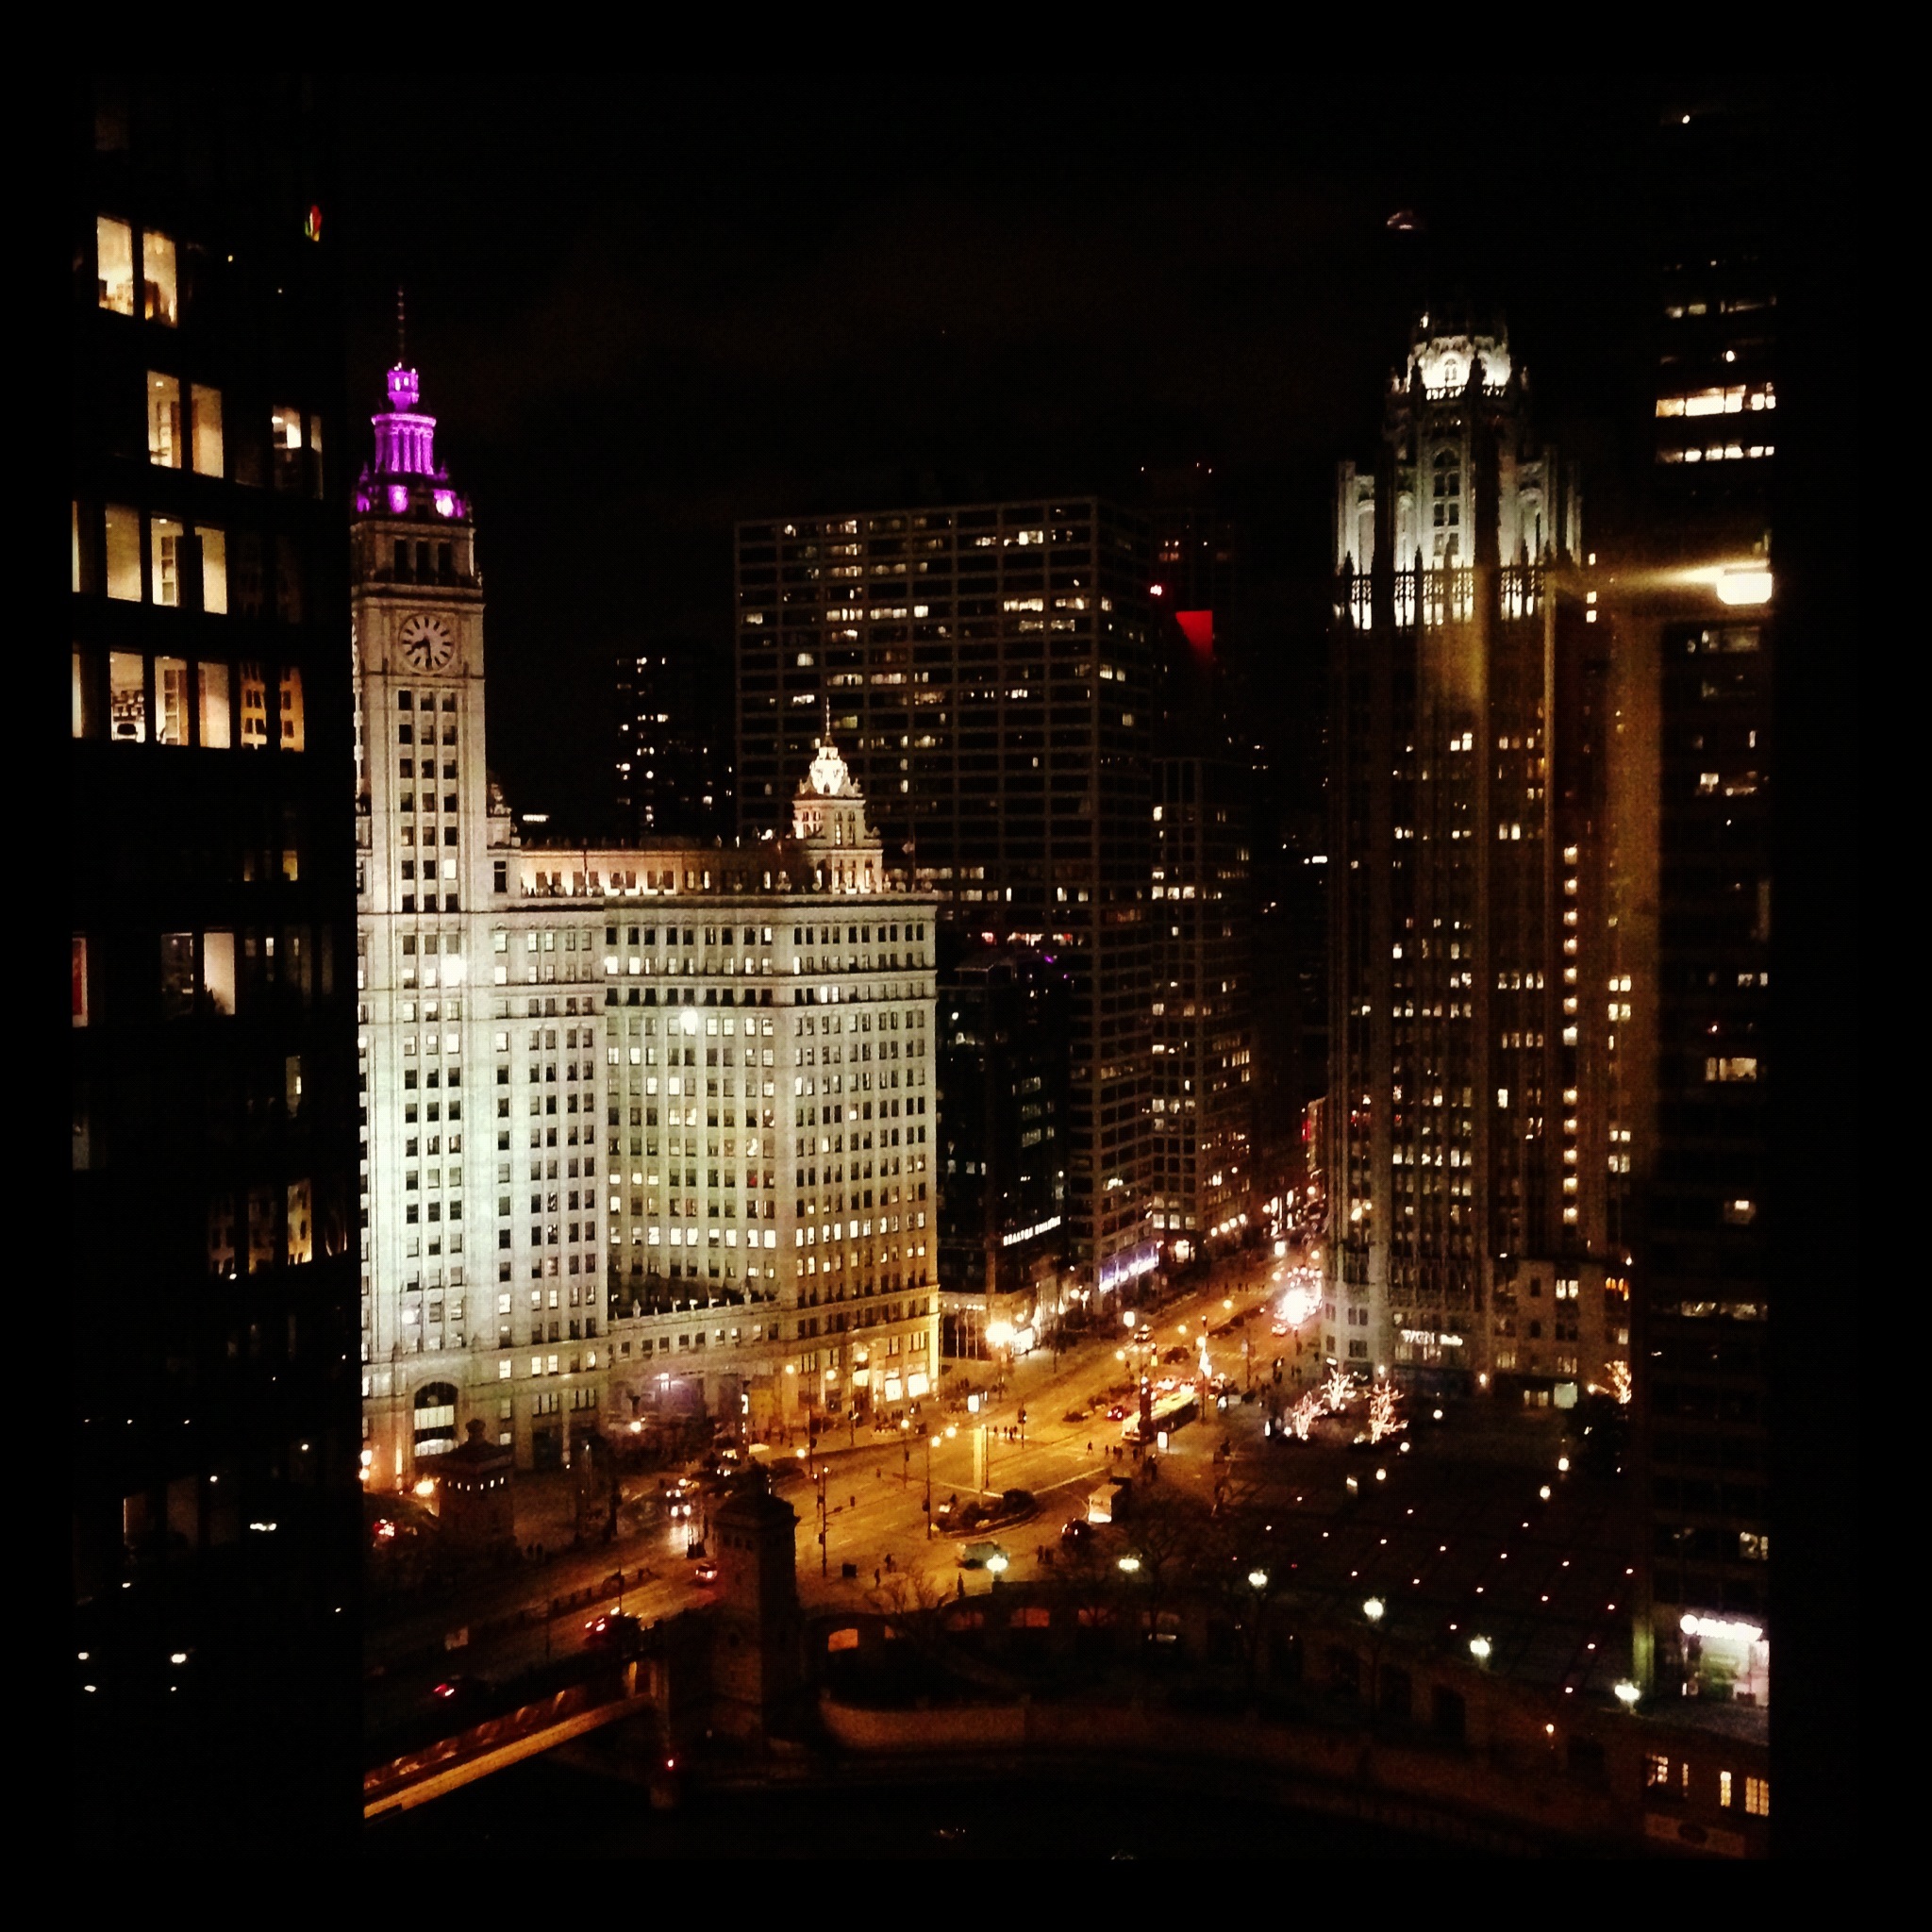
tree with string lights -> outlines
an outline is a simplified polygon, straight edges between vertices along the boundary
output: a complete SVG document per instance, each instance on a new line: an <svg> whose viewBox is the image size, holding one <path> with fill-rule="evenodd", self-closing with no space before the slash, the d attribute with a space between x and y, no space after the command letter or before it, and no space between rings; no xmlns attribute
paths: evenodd
<svg viewBox="0 0 1932 1932"><path fill-rule="evenodd" d="M1406 1419L1401 1416L1397 1392L1392 1382L1386 1379L1377 1383L1371 1392L1368 1408L1368 1434L1371 1444L1377 1443L1407 1426Z"/></svg>

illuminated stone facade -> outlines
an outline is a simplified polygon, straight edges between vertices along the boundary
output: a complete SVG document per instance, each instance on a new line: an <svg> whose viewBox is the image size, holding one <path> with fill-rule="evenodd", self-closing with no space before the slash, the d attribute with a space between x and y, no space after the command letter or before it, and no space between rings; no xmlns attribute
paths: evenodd
<svg viewBox="0 0 1932 1932"><path fill-rule="evenodd" d="M361 1327L366 1481L402 1485L479 1417L523 1468L560 1465L586 1436L661 1412L707 1411L757 1428L820 1411L891 1412L926 1396L936 1371L932 899L903 891L868 824L864 798L828 741L797 789L790 835L733 847L670 840L604 850L525 846L487 770L482 598L468 506L438 467L412 371L394 370L354 525L358 867L358 1042L363 1131Z"/></svg>
<svg viewBox="0 0 1932 1932"><path fill-rule="evenodd" d="M1613 1382L1628 1345L1626 1256L1608 1229L1607 1179L1628 1129L1615 1117L1607 1059L1632 1008L1612 974L1605 840L1607 658L1582 574L1576 490L1553 453L1531 441L1524 376L1502 332L1446 327L1424 316L1387 399L1383 450L1373 476L1343 465L1338 495L1333 704L1338 758L1331 802L1331 1103L1324 1124L1331 1219L1323 1339L1325 1355L1350 1372L1562 1403Z"/></svg>

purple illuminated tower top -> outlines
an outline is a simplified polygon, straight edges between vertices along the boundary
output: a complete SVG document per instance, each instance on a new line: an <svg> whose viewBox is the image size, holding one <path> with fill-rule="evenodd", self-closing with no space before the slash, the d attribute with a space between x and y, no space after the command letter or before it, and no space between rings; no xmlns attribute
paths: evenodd
<svg viewBox="0 0 1932 1932"><path fill-rule="evenodd" d="M468 503L449 487L448 471L436 463L433 448L436 418L421 411L419 373L399 363L387 374L388 409L372 416L375 457L358 480L357 506L358 513L385 512L400 516L431 514L445 521L468 517Z"/></svg>

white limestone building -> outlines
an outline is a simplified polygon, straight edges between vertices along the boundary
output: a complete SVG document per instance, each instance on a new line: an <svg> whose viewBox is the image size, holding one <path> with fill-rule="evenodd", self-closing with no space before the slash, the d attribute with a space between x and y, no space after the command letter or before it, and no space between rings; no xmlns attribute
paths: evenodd
<svg viewBox="0 0 1932 1932"><path fill-rule="evenodd" d="M438 464L414 371L396 368L358 491L353 535L358 856L358 1046L362 1108L361 1313L366 1481L400 1487L480 1417L524 1468L558 1466L589 1433L697 1407L754 1433L816 1413L858 1417L899 1412L931 1395L937 1369L933 904L890 874L857 785L828 741L798 785L791 836L729 847L669 840L610 850L525 846L488 773L482 595L469 507Z"/></svg>

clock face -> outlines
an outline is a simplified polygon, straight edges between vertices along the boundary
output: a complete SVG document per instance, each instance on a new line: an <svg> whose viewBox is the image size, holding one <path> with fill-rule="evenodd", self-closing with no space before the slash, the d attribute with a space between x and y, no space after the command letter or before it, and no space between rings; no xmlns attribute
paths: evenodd
<svg viewBox="0 0 1932 1932"><path fill-rule="evenodd" d="M448 626L441 619L418 613L405 620L398 635L406 660L414 668L442 670L455 657L456 641Z"/></svg>

